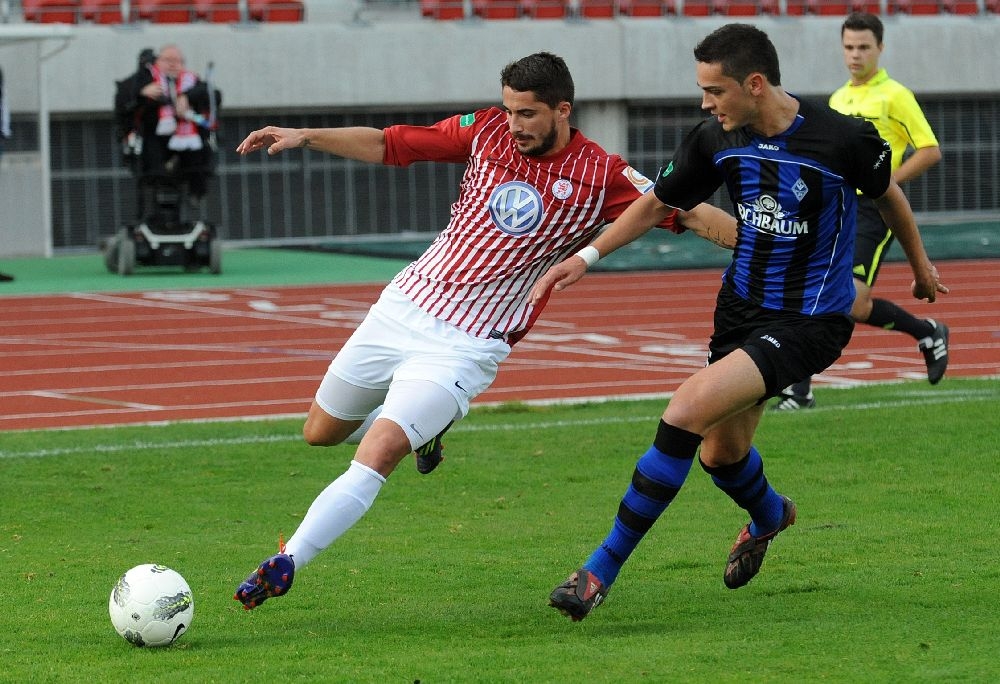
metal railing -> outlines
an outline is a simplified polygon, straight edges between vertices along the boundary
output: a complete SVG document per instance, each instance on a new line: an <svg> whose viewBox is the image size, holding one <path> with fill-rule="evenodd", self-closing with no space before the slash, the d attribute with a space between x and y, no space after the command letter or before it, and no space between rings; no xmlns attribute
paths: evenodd
<svg viewBox="0 0 1000 684"><path fill-rule="evenodd" d="M264 111L242 116L221 116L217 173L206 199L210 218L220 226L220 234L226 240L279 244L363 239L415 233L436 233L446 225L465 168L459 164L416 164L404 169L361 163L315 152L296 151L272 157L257 154L241 158L234 149L243 134L267 124L294 127L370 126L379 128L396 123L427 125L454 113L429 111L404 114L399 111L292 115ZM92 248L136 216L135 180L120 158L112 121L89 117L52 122L52 152L53 242L56 249ZM922 221L938 223L969 216L1000 217L1000 93L985 97L929 100L921 103L941 145L943 160L924 175L905 186L905 192ZM628 161L648 176L672 156L683 135L704 116L697 106L664 103L628 106ZM728 199L721 191L713 202L728 209ZM601 139L601 131L587 131L596 141Z"/></svg>

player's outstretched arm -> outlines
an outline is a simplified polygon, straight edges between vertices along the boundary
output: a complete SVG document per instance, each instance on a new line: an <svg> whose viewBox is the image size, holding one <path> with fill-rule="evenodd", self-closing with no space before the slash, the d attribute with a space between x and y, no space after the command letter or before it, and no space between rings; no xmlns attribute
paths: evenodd
<svg viewBox="0 0 1000 684"><path fill-rule="evenodd" d="M681 211L679 217L681 224L686 228L700 237L726 249L734 250L737 240L737 221L733 216L723 210L711 205L702 203L688 211Z"/></svg>
<svg viewBox="0 0 1000 684"><path fill-rule="evenodd" d="M620 247L633 241L663 221L674 209L662 204L651 191L637 199L610 225L589 245L597 251L595 258L605 257ZM531 290L530 299L532 305L536 305L546 297L550 290L561 291L583 277L588 267L588 263L578 255L574 255L551 267L536 283Z"/></svg>
<svg viewBox="0 0 1000 684"><path fill-rule="evenodd" d="M280 128L271 126L251 132L236 148L238 154L245 155L265 148L271 156L285 149L303 146L302 141L304 137L303 129Z"/></svg>
<svg viewBox="0 0 1000 684"><path fill-rule="evenodd" d="M892 182L884 195L874 200L884 220L889 225L907 257L914 275L914 279L911 289L914 297L934 302L938 293L948 293L949 289L941 283L936 269L927 256L910 206L903 192L896 183Z"/></svg>
<svg viewBox="0 0 1000 684"><path fill-rule="evenodd" d="M561 262L552 266L533 286L529 295L529 300L532 306L536 306L545 301L550 291L554 289L559 292L582 278L589 266L579 255L574 255Z"/></svg>
<svg viewBox="0 0 1000 684"><path fill-rule="evenodd" d="M270 156L287 149L300 148L307 148L361 161L382 163L385 149L385 138L382 130L368 127L355 127L312 129L298 129L269 126L250 133L236 149L239 154L245 155L265 148Z"/></svg>

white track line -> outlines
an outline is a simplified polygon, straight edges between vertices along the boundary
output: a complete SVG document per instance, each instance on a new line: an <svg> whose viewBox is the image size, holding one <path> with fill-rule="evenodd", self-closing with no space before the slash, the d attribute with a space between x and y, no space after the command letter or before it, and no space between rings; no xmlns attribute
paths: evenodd
<svg viewBox="0 0 1000 684"><path fill-rule="evenodd" d="M23 451L0 450L0 459L23 458L36 458L97 453L127 453L131 455L144 451L168 449L185 449L229 445L249 445L301 441L301 434L297 433L284 435L250 436L224 439L182 440L160 442L138 441L124 444L117 440L113 443L83 447L72 447ZM877 409L950 404L977 401L996 401L1000 393L998 388L966 391L932 390L909 392L895 400L851 404L839 406L818 406L809 412L850 412ZM655 416L635 416L595 419L560 421L539 421L484 425L474 425L459 423L453 428L452 432L504 432L512 430L529 430L533 431L558 428L651 422L655 421ZM532 405L580 403L585 400L526 402ZM784 419L788 414L775 414L775 419ZM261 418L270 421L276 418L271 416ZM232 422L248 422L247 418ZM595 397L584 401L593 402Z"/></svg>

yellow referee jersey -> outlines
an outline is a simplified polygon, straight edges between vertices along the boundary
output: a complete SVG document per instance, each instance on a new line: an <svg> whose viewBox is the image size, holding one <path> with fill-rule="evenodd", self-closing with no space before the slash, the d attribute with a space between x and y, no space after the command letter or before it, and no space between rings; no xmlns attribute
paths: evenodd
<svg viewBox="0 0 1000 684"><path fill-rule="evenodd" d="M905 150L909 147L916 149L939 145L936 138L912 92L900 83L890 78L885 68L881 68L869 81L861 85L852 85L849 81L830 96L829 105L838 112L852 116L864 118L873 123L881 137L889 143L892 151L891 169L894 173L902 163Z"/></svg>

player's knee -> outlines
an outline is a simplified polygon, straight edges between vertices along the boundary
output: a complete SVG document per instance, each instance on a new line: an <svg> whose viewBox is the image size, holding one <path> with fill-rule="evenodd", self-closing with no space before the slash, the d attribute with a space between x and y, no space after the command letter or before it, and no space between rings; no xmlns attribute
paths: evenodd
<svg viewBox="0 0 1000 684"><path fill-rule="evenodd" d="M705 466L712 468L731 464L740 461L747 453L752 443L751 439L747 439L741 435L728 434L716 435L710 434L702 444L699 456L701 463Z"/></svg>
<svg viewBox="0 0 1000 684"><path fill-rule="evenodd" d="M302 434L305 442L311 446L330 446L329 441L327 436L321 431L316 429L308 420L303 426Z"/></svg>
<svg viewBox="0 0 1000 684"><path fill-rule="evenodd" d="M358 447L354 455L355 460L371 468L386 478L390 475L404 458L408 456L412 448L407 438L402 434L402 430L398 430L398 435L392 432L382 431L364 439Z"/></svg>
<svg viewBox="0 0 1000 684"><path fill-rule="evenodd" d="M863 323L869 319L872 309L872 302L870 298L859 298L854 301L850 314L854 321Z"/></svg>
<svg viewBox="0 0 1000 684"><path fill-rule="evenodd" d="M341 434L342 430L336 430L335 427L324 421L317 420L310 416L304 424L302 434L306 443L312 446L333 446L341 443L346 435Z"/></svg>

